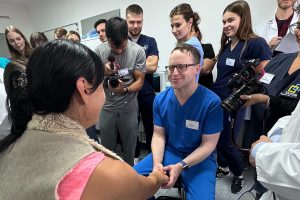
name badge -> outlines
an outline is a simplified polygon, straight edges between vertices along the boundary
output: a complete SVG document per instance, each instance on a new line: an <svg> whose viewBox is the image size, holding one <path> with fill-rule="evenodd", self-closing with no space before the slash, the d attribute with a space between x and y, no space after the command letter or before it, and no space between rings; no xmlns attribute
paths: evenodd
<svg viewBox="0 0 300 200"><path fill-rule="evenodd" d="M195 130L199 130L199 122L196 121L186 120L186 128L189 128Z"/></svg>
<svg viewBox="0 0 300 200"><path fill-rule="evenodd" d="M272 80L274 77L274 75L269 73L265 73L261 79L259 81L266 84L270 84Z"/></svg>
<svg viewBox="0 0 300 200"><path fill-rule="evenodd" d="M235 59L233 59L227 58L226 61L226 65L231 66L233 67L235 63Z"/></svg>
<svg viewBox="0 0 300 200"><path fill-rule="evenodd" d="M126 69L122 69L118 70L119 75L124 76L129 74L129 72L128 68L124 68Z"/></svg>

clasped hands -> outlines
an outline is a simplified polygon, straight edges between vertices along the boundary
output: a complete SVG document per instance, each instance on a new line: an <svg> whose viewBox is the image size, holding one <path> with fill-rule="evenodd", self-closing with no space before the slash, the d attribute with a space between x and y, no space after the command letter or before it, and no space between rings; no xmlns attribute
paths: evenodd
<svg viewBox="0 0 300 200"><path fill-rule="evenodd" d="M182 168L181 164L177 163L175 164L169 165L164 167L162 164L159 164L153 167L153 171L160 171L169 176L169 180L164 184L163 184L161 188L164 189L169 189L173 187L177 180L179 176L182 172L183 168Z"/></svg>

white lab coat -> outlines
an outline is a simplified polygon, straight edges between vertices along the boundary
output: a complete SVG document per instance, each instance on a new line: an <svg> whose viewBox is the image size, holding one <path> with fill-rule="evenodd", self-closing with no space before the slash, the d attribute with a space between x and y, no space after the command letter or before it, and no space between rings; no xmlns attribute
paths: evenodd
<svg viewBox="0 0 300 200"><path fill-rule="evenodd" d="M260 147L257 152L256 157L256 162L257 178L269 191L264 194L261 198L261 200L272 200L273 196L272 191L274 191L277 200L296 200L300 199L300 102L291 116L285 117L280 119L269 132L268 137L273 131L281 129L282 131L282 135L279 143L267 143Z"/></svg>
<svg viewBox="0 0 300 200"><path fill-rule="evenodd" d="M273 37L278 36L278 29L275 17L275 14L274 17L258 25L259 26L254 27L254 31L258 36L262 37L269 43ZM294 11L293 19L292 17L291 24L292 24L298 21L298 16ZM289 29L287 33L291 31Z"/></svg>

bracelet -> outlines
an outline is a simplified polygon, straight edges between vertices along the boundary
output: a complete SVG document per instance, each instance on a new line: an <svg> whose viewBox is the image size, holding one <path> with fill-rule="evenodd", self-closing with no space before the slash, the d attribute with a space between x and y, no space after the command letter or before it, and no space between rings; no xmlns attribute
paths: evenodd
<svg viewBox="0 0 300 200"><path fill-rule="evenodd" d="M268 109L270 104L270 97L268 95L268 99L265 105L265 109Z"/></svg>

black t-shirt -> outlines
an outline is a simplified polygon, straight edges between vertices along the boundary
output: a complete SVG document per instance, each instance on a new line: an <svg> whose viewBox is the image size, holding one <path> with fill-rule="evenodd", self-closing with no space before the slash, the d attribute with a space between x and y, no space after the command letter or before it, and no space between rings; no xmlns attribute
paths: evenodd
<svg viewBox="0 0 300 200"><path fill-rule="evenodd" d="M198 83L208 88L211 88L213 82L213 78L212 73L206 74L201 74L200 72L200 76L198 82ZM208 59L212 59L215 58L215 55L213 47L210 43L206 44L201 44L203 49L204 54L203 59L208 58Z"/></svg>

